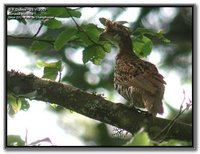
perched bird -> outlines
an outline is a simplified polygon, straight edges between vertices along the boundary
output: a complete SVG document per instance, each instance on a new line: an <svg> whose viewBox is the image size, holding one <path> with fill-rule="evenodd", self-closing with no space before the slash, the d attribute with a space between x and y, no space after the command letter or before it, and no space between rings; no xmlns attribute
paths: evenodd
<svg viewBox="0 0 200 154"><path fill-rule="evenodd" d="M146 108L148 112L155 116L158 114L156 113L163 114L163 106L162 101L165 89L164 83L165 84L167 83L163 79L163 77L158 71L155 65L149 62L143 60L138 57L133 51L133 47L132 42L128 28L117 22L113 22L109 20L106 20L106 26L105 30L101 33L100 38L107 39L117 44L120 50L116 57L116 63L114 73L114 87L125 99L131 103L131 106L142 108Z"/></svg>

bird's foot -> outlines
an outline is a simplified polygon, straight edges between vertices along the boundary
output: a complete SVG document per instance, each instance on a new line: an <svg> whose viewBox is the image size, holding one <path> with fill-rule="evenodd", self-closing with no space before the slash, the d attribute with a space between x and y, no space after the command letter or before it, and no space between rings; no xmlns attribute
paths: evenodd
<svg viewBox="0 0 200 154"><path fill-rule="evenodd" d="M138 109L136 107L137 112L146 116L154 116L152 114L147 111L142 111L144 110Z"/></svg>
<svg viewBox="0 0 200 154"><path fill-rule="evenodd" d="M129 105L129 107L140 114L142 114L149 117L150 116L154 116L152 114L147 111L144 111L138 108L137 108L133 105Z"/></svg>

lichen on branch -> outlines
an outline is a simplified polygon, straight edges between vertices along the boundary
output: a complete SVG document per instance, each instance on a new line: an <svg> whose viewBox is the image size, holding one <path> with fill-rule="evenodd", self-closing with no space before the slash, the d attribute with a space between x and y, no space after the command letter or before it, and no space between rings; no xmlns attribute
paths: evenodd
<svg viewBox="0 0 200 154"><path fill-rule="evenodd" d="M27 93L35 92L32 94L36 95L31 99L49 102L49 103L53 102L65 108L69 109L78 113L99 121L106 123L127 131L133 134L136 133L143 126L148 133L150 137L153 138L164 128L170 123L170 120L154 117L149 116L139 113L127 106L120 103L114 103L105 99L100 95L93 93L89 93L77 88L73 86L50 80L38 78L32 74L28 75L12 70L13 71L7 71L7 92L9 93L11 92L17 95L22 95L26 96ZM175 122L171 128L169 133L167 134L166 139L176 139L183 140L192 141L192 126L184 123Z"/></svg>

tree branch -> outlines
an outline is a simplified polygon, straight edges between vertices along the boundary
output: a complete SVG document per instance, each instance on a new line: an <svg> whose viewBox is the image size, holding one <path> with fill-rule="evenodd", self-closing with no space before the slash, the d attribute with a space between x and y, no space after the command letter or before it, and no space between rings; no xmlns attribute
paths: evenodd
<svg viewBox="0 0 200 154"><path fill-rule="evenodd" d="M69 85L44 79L40 79L32 74L28 75L19 72L13 71L7 71L7 88L8 92L13 92L18 95L24 95L28 93L35 92L34 99L43 101L48 102L53 102L59 105L91 118L100 121L117 127L128 131L134 134L136 132L142 127L145 127L145 130L149 133L149 137L154 138L169 122L170 124L170 120L158 118L155 118L141 114L132 109L131 108L119 103L114 103L106 100L101 96L93 93L89 93ZM184 123L175 122L171 128L169 133L167 134L166 139L170 139L170 138L182 140L192 141L193 136L192 132L192 126Z"/></svg>
<svg viewBox="0 0 200 154"><path fill-rule="evenodd" d="M7 38L17 39L22 40L27 40L40 41L48 43L52 45L55 45L53 44L54 40L50 40L37 38L35 36L31 37L21 36L21 37L9 35L8 34Z"/></svg>

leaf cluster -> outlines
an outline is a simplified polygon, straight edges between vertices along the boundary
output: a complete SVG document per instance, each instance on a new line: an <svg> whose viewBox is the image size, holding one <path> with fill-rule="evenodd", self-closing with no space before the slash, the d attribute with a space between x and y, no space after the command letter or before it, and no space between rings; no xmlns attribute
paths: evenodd
<svg viewBox="0 0 200 154"><path fill-rule="evenodd" d="M83 48L82 53L82 59L83 63L87 63L89 61L97 65L101 64L101 62L104 58L106 53L110 51L112 46L111 42L105 41L100 41L99 36L103 30L96 25L91 23L84 23L79 25L75 18L81 18L81 12L77 9L73 9L65 7L47 7L45 12L37 12L36 15L44 18L41 18L41 27L44 26L48 29L53 31L60 30L60 33L56 36L44 36L39 38L35 38L30 47L30 50L37 53L43 50L53 47L56 51L60 51L65 47L75 44ZM148 29L144 28L138 28L131 33L134 51L139 57L144 57L148 56L151 52L153 47L153 43L149 36L154 37L159 39L165 43L171 42L166 38L163 31L158 32L158 33ZM70 18L72 22L73 22L75 26L69 26L65 25L61 19ZM106 18L100 18L99 20L104 26L105 24ZM125 21L119 21L120 24L124 24L128 22ZM27 21L22 23L27 24ZM16 19L19 20L19 18Z"/></svg>

